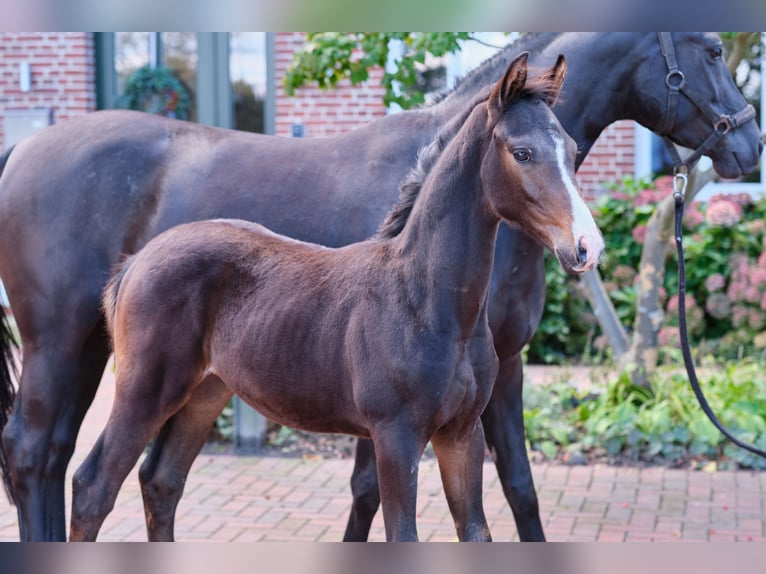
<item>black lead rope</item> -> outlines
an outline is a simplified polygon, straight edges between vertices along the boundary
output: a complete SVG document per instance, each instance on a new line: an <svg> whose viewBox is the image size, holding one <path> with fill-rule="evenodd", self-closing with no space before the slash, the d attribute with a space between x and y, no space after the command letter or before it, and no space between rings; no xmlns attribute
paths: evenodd
<svg viewBox="0 0 766 574"><path fill-rule="evenodd" d="M674 178L675 221L675 239L678 256L678 301L680 341L684 362L691 386L700 405L709 419L718 430L733 443L746 450L762 457L766 458L766 451L744 442L739 439L726 429L713 412L702 391L697 378L689 346L686 319L685 300L685 270L682 237L682 228L685 194L687 182L687 174L676 171Z"/></svg>

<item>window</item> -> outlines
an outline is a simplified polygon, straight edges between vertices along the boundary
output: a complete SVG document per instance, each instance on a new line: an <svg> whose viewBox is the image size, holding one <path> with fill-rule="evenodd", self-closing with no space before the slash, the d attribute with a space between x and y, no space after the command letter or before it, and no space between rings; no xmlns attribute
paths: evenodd
<svg viewBox="0 0 766 574"><path fill-rule="evenodd" d="M267 89L266 50L266 34L261 32L231 32L229 46L229 67L234 109L234 128L239 130L262 133L265 131L264 116L264 107Z"/></svg>

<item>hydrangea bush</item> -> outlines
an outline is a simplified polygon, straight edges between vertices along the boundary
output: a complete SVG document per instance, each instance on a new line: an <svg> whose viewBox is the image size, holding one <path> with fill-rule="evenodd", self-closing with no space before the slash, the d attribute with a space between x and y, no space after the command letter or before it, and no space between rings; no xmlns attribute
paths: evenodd
<svg viewBox="0 0 766 574"><path fill-rule="evenodd" d="M687 318L690 334L697 345L701 344L721 358L766 357L766 198L755 199L746 194L713 195L707 202L694 202L686 206L684 219L687 284ZM672 177L664 176L653 182L626 178L601 197L593 207L594 215L604 234L607 247L607 256L601 267L602 276L618 315L629 331L633 325L637 292L636 279L647 223L658 203L672 192ZM553 362L545 359L579 358L584 354L607 352L592 315L584 311L581 292L573 286L577 280L565 277L553 260L546 267L551 308L547 306L539 330L530 346L529 357L532 361ZM664 325L659 334L660 344L669 348L678 346L678 326L677 263L674 246L670 245L661 300L666 313ZM565 332L560 329L562 318L577 317L577 323Z"/></svg>

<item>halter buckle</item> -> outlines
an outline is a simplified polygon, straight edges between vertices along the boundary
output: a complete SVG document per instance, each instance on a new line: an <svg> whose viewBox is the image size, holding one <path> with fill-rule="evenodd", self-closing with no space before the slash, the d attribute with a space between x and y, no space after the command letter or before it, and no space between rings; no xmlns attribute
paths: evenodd
<svg viewBox="0 0 766 574"><path fill-rule="evenodd" d="M684 86L686 81L685 76L682 71L676 69L674 70L670 70L666 76L665 81L667 87L671 90L677 91L682 89ZM674 79L677 79L677 84L672 83Z"/></svg>

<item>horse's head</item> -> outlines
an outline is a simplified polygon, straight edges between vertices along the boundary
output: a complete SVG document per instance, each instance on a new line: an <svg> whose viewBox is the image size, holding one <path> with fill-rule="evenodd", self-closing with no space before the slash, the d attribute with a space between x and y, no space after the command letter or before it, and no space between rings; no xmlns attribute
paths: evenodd
<svg viewBox="0 0 766 574"><path fill-rule="evenodd" d="M574 162L576 151L576 143L564 130L550 109L557 99L566 71L566 61L562 55L552 68L537 78L527 81L527 56L526 52L511 63L505 75L493 89L487 101L487 109L492 139L482 161L481 172L482 184L491 209L504 220L519 226L550 249L557 257L563 268L569 272L582 272L595 267L604 248L603 239L575 184Z"/></svg>
<svg viewBox="0 0 766 574"><path fill-rule="evenodd" d="M648 35L636 48L643 56L633 76L633 88L640 96L634 101L643 107L641 122L655 132L686 148L697 149L712 158L715 171L723 177L732 178L754 171L763 148L752 105L748 106L735 84L727 67L720 37L714 33L661 33ZM717 129L719 136L710 137Z"/></svg>

